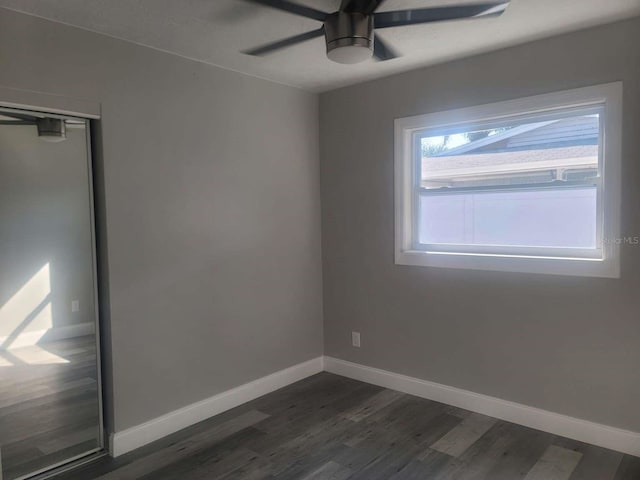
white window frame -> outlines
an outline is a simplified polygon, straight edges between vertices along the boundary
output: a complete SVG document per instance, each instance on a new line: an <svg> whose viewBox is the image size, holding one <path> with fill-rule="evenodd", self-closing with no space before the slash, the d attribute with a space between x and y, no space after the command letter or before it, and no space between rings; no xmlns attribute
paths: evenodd
<svg viewBox="0 0 640 480"><path fill-rule="evenodd" d="M565 275L620 278L619 240L620 236L622 96L622 82L611 83L496 103L410 117L395 119L395 264L406 265ZM443 248L425 250L416 247L417 219L416 197L420 174L416 136L431 132L459 131L466 128L470 130L503 121L537 118L566 110L601 106L603 108L600 137L600 175L597 193L598 245L594 257L562 255L560 251L550 255L550 250L532 248L525 252L522 248L499 247L492 251L474 252L472 248L459 250Z"/></svg>

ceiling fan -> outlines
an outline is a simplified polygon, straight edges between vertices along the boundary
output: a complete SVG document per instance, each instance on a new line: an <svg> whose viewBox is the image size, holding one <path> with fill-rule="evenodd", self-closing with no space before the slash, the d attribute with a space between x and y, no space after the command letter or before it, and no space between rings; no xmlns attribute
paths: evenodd
<svg viewBox="0 0 640 480"><path fill-rule="evenodd" d="M317 29L260 46L243 52L248 55L261 56L298 43L324 35L326 43L328 59L345 64L359 63L373 56L379 60L389 60L400 56L378 36L374 37L374 29L379 29L425 23L472 18L499 16L505 11L511 0L494 1L442 7L431 7L407 10L375 12L385 0L342 0L338 12L328 13L287 0L245 0L261 5L273 8L322 22L322 26Z"/></svg>

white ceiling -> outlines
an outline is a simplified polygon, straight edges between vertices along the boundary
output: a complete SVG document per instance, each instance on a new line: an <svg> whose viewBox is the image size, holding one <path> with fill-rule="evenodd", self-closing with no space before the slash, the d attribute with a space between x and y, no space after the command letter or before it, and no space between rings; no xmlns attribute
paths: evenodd
<svg viewBox="0 0 640 480"><path fill-rule="evenodd" d="M317 28L318 22L238 0L0 0L0 6L80 27L244 73L313 91L322 91L424 66L578 29L640 15L640 0L513 0L505 14L499 18L470 20L385 29L378 34L404 56L387 62L368 61L358 65L338 65L326 59L323 38L318 38L264 57L252 57L241 54L241 50ZM380 10L388 10L469 3L479 0L387 0ZM327 11L336 11L341 0L299 0L299 2Z"/></svg>

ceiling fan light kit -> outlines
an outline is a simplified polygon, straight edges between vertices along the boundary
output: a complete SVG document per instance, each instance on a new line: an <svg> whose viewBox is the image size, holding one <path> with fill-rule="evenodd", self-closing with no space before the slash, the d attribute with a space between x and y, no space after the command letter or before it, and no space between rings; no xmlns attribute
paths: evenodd
<svg viewBox="0 0 640 480"><path fill-rule="evenodd" d="M374 27L373 16L355 12L350 13L340 11L329 15L324 22L324 30L326 41L327 57L334 62L345 64L350 64L362 62L372 57L374 49Z"/></svg>
<svg viewBox="0 0 640 480"><path fill-rule="evenodd" d="M509 5L510 0L494 1L442 7L430 7L407 10L376 12L385 0L342 0L339 10L333 13L328 13L287 0L245 0L264 6L269 7L314 20L322 22L321 28L296 35L245 51L247 55L260 56L321 36L325 37L327 57L334 62L345 64L359 63L373 57L381 61L390 60L399 56L396 52L379 37L375 35L374 30L379 29L453 20L493 17L501 15Z"/></svg>

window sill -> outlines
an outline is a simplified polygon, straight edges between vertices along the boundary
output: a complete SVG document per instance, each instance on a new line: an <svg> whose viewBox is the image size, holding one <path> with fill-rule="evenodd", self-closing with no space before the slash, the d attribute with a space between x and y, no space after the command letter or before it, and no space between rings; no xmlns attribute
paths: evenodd
<svg viewBox="0 0 640 480"><path fill-rule="evenodd" d="M594 277L613 278L620 278L620 266L616 256L606 259L560 258L483 254L452 253L446 252L429 252L413 250L396 251L395 260L396 265L422 266L431 267L497 271L542 274Z"/></svg>

